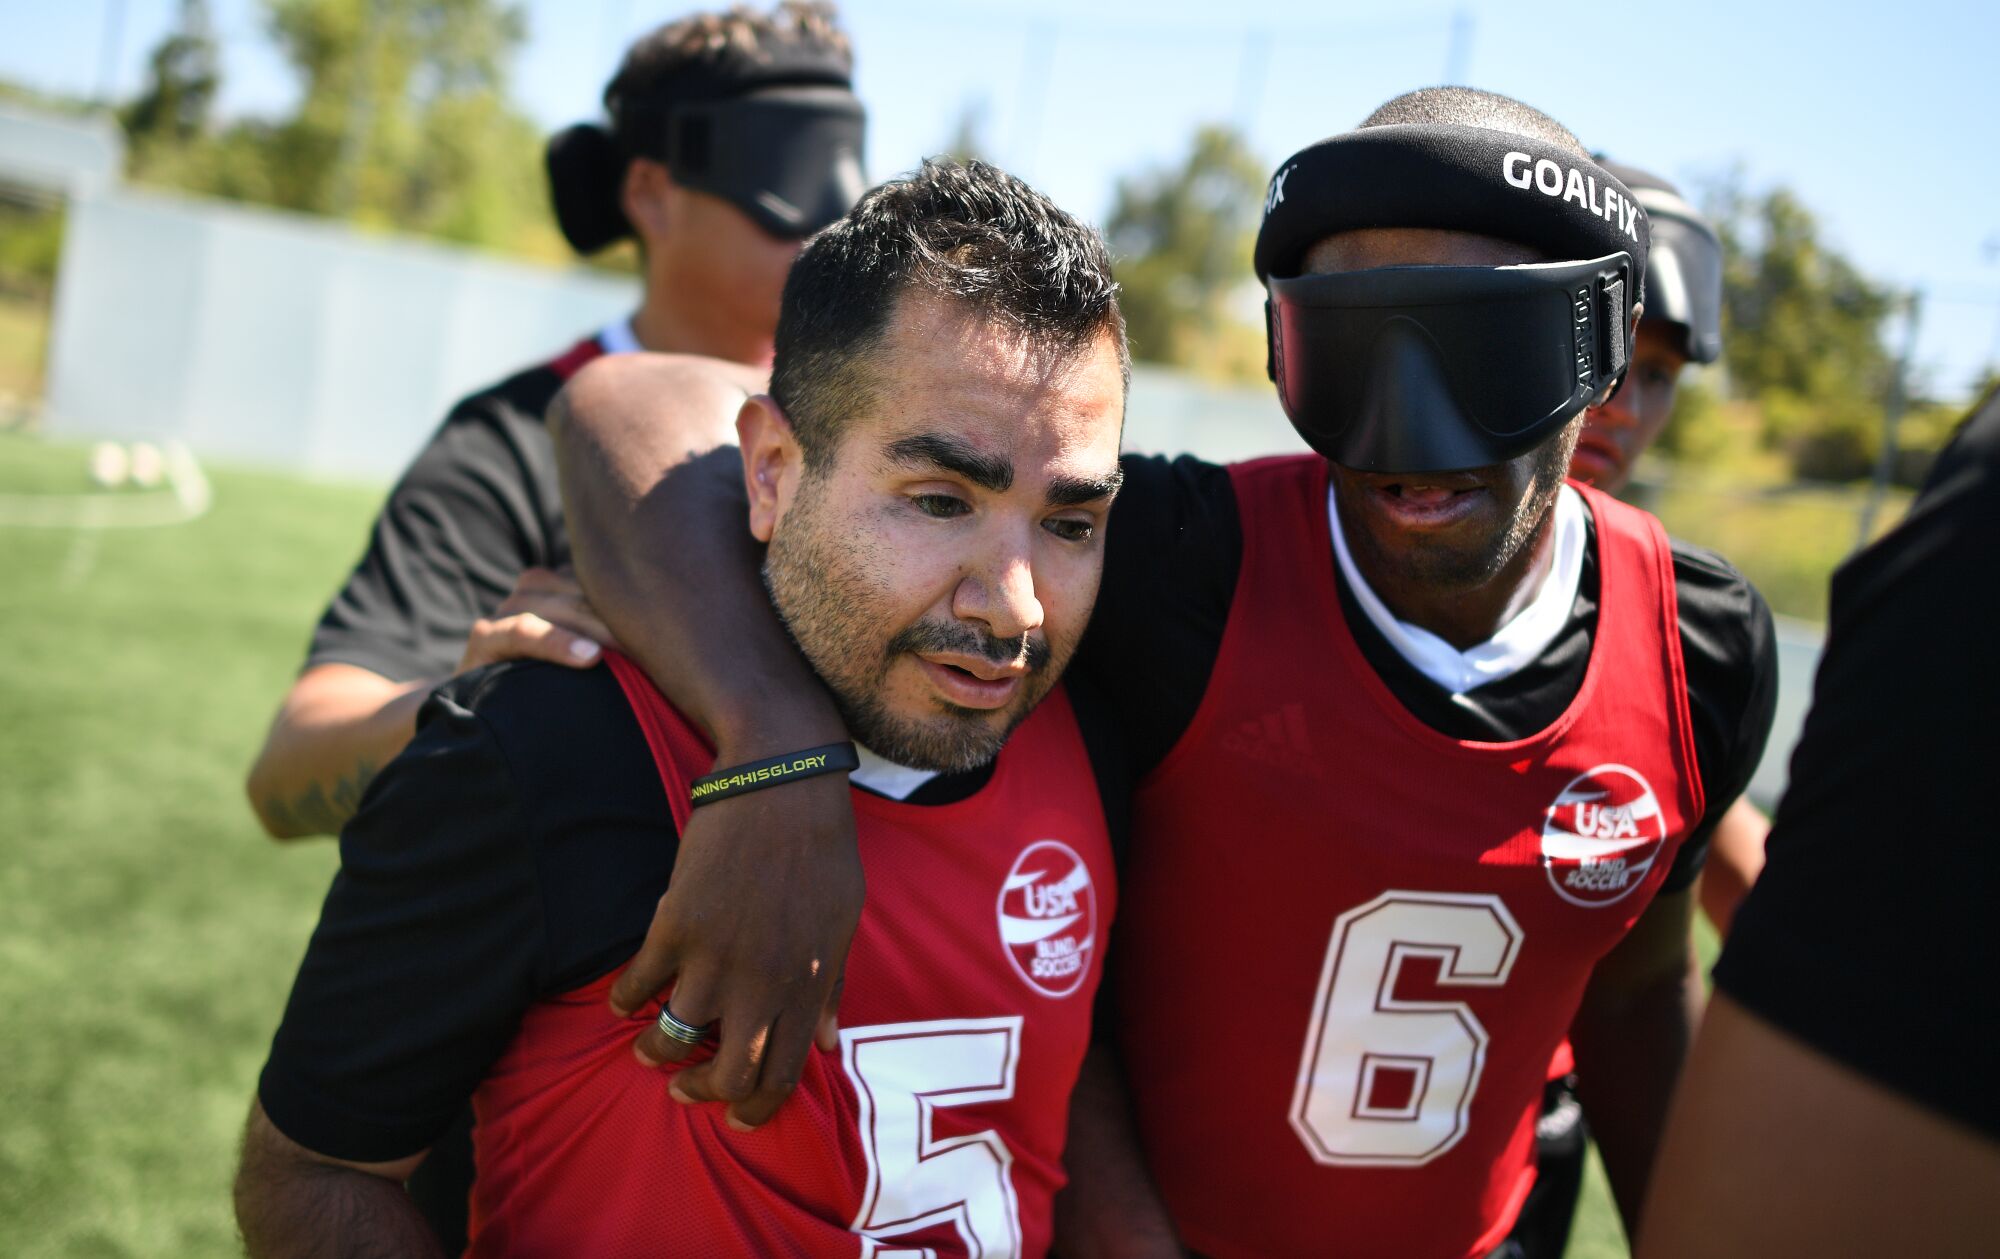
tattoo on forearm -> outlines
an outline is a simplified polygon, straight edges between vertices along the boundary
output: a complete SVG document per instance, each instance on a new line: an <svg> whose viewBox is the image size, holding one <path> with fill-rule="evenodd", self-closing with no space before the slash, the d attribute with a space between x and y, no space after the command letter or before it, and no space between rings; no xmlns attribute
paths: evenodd
<svg viewBox="0 0 2000 1259"><path fill-rule="evenodd" d="M364 759L356 764L352 773L338 778L330 785L315 780L305 792L289 802L274 797L266 801L266 811L282 830L302 834L335 834L357 811L361 798L379 770L374 763Z"/></svg>

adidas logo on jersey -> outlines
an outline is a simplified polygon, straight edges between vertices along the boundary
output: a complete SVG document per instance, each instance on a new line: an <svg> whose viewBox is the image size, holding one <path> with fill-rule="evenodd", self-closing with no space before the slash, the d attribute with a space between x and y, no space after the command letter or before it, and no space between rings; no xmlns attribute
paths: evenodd
<svg viewBox="0 0 2000 1259"><path fill-rule="evenodd" d="M1323 779L1324 773L1310 742L1303 703L1291 702L1249 721L1243 721L1223 736L1222 745L1226 750L1260 763L1315 779Z"/></svg>

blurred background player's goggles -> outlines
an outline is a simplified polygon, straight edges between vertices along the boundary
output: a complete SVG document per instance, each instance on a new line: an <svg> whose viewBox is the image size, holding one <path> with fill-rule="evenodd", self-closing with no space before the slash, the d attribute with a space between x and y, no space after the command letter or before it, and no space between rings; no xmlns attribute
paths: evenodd
<svg viewBox="0 0 2000 1259"><path fill-rule="evenodd" d="M1675 326L1681 353L1692 362L1707 364L1719 359L1722 348L1721 315L1723 253L1720 241L1706 221L1679 195L1660 189L1637 186L1635 196L1645 208L1651 225L1651 248L1647 272L1644 317L1648 322L1659 320Z"/></svg>
<svg viewBox="0 0 2000 1259"><path fill-rule="evenodd" d="M1497 464L1534 448L1624 376L1633 348L1632 305L1644 286L1649 235L1646 215L1631 191L1607 170L1566 147L1487 128L1426 124L1365 128L1320 142L1286 159L1272 179L1255 251L1256 272L1268 289L1269 370L1293 424L1315 451L1347 467L1384 472L1446 471ZM1380 227L1431 229L1495 237L1561 261L1513 267L1395 267L1327 275L1301 276L1305 256L1316 242L1341 232Z"/></svg>
<svg viewBox="0 0 2000 1259"><path fill-rule="evenodd" d="M1504 462L1538 445L1623 376L1628 294L1633 285L1631 256L1620 252L1593 261L1501 267L1399 267L1273 279L1267 304L1272 374L1291 422L1314 450L1338 464L1361 471L1406 472L1460 470Z"/></svg>
<svg viewBox="0 0 2000 1259"><path fill-rule="evenodd" d="M773 236L792 239L805 237L843 217L865 190L863 155L865 111L857 96L843 87L814 85L767 88L732 98L679 105L668 114L663 159L677 183L729 200Z"/></svg>

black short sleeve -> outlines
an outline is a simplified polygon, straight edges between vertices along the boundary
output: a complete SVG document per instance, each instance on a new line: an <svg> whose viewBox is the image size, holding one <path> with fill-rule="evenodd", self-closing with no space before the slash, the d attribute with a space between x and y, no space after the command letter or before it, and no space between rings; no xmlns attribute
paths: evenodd
<svg viewBox="0 0 2000 1259"><path fill-rule="evenodd" d="M1829 633L1809 712L1768 846L1768 865L1742 908L1715 974L1718 985L1747 1008L1838 1060L1930 1106L2000 1139L2000 1077L1993 1069L1992 1039L2000 1028L2000 988L1992 978L1992 920L2000 873L1991 799L2000 753L2000 674L1993 669L2000 591L1992 576L2000 549L2000 403L1990 402L1944 456L1908 518L1892 533L1839 570L1833 581Z"/></svg>
<svg viewBox="0 0 2000 1259"><path fill-rule="evenodd" d="M1777 710L1778 670L1775 629L1768 605L1743 574L1713 552L1676 540L1671 543L1680 634L1696 757L1705 797L1704 815L1677 852L1661 892L1670 893L1690 887L1703 867L1717 824L1747 788L1763 756Z"/></svg>
<svg viewBox="0 0 2000 1259"><path fill-rule="evenodd" d="M636 950L671 873L677 845L664 789L643 735L611 671L512 661L453 679L426 702L413 743L377 777L341 838L342 867L327 898L260 1082L259 1093L273 1122L293 1140L324 1155L360 1161L391 1161L426 1149L456 1116L535 999L575 988L613 970Z"/></svg>
<svg viewBox="0 0 2000 1259"><path fill-rule="evenodd" d="M1120 461L1126 478L1107 525L1104 575L1091 626L1071 669L1090 683L1119 722L1136 781L1163 758L1196 715L1215 661L1241 565L1242 537L1228 469L1195 458L1127 455Z"/></svg>
<svg viewBox="0 0 2000 1259"><path fill-rule="evenodd" d="M391 1161L425 1150L454 1118L532 1000L546 966L544 925L533 847L521 816L524 802L495 735L457 694L439 693L426 702L413 743L377 777L340 839L341 863L294 986L258 1088L264 1108L279 1131L320 1154L357 1161Z"/></svg>
<svg viewBox="0 0 2000 1259"><path fill-rule="evenodd" d="M456 670L473 622L501 604L527 566L556 567L568 561L552 445L542 417L562 381L555 371L540 367L460 402L397 484L374 525L366 553L315 629L307 664L352 663L399 682L448 676Z"/></svg>

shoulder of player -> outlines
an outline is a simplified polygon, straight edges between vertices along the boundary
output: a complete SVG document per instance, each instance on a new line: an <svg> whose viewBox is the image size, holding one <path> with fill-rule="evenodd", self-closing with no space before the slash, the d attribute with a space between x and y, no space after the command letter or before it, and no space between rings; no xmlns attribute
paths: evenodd
<svg viewBox="0 0 2000 1259"><path fill-rule="evenodd" d="M1676 589L1677 618L1691 703L1714 707L1722 729L1738 729L1738 717L1765 709L1775 701L1778 669L1776 627L1768 604L1747 577L1716 552L1673 538L1670 542Z"/></svg>
<svg viewBox="0 0 2000 1259"><path fill-rule="evenodd" d="M555 462L553 443L542 417L561 385L561 377L544 364L459 399L405 470L390 498L393 506L409 507L428 498L488 512L496 505L510 519L545 515L554 504Z"/></svg>
<svg viewBox="0 0 2000 1259"><path fill-rule="evenodd" d="M677 850L672 814L648 743L615 676L605 665L579 670L540 662L510 661L461 675L433 691L419 716L418 734L395 768L424 775L432 783L422 802L484 816L482 843L506 849L495 857L524 861L546 914L551 974L568 981L587 979L630 951L665 885ZM429 766L403 766L412 757L433 759Z"/></svg>
<svg viewBox="0 0 2000 1259"><path fill-rule="evenodd" d="M1991 548L2000 519L2000 452L2000 387L1966 419L1938 457L1910 509L1894 534L1870 549L1872 553L1890 552L1896 561L1906 562L1900 551L1932 553L1941 548Z"/></svg>
<svg viewBox="0 0 2000 1259"><path fill-rule="evenodd" d="M565 380L552 363L543 363L522 370L456 399L413 463L405 480L439 475L465 465L484 464L497 456L530 466L553 465L553 449L545 423L546 412Z"/></svg>
<svg viewBox="0 0 2000 1259"><path fill-rule="evenodd" d="M1228 467L1212 463L1192 455L1167 456L1126 453L1119 459L1124 478L1118 501L1120 506L1129 506L1149 515L1162 510L1186 510L1181 504L1226 501L1233 505L1234 492Z"/></svg>
<svg viewBox="0 0 2000 1259"><path fill-rule="evenodd" d="M451 679L434 690L417 717L419 740L432 721L468 729L473 727L504 756L516 783L529 793L573 790L579 775L612 761L630 761L632 753L645 753L645 739L617 681L607 667L574 669L538 661L515 660L497 663ZM599 778L602 771L586 773L589 779Z"/></svg>
<svg viewBox="0 0 2000 1259"><path fill-rule="evenodd" d="M1709 635L1730 638L1745 636L1753 638L1769 637L1773 617L1766 601L1750 580L1725 558L1712 550L1675 538L1669 538L1679 616L1684 628L1693 627Z"/></svg>
<svg viewBox="0 0 2000 1259"><path fill-rule="evenodd" d="M458 399L448 412L447 421L498 417L528 422L538 426L542 424L549 405L564 384L565 374L551 361L527 367L499 381L493 382Z"/></svg>

